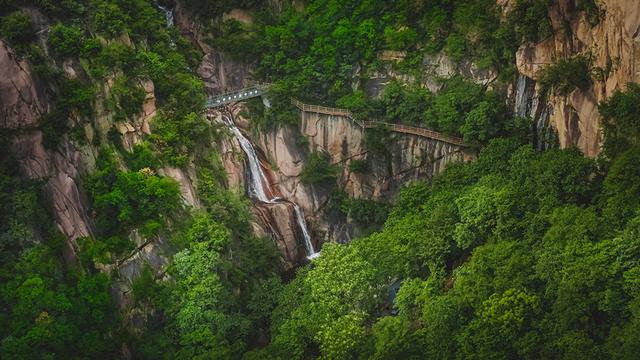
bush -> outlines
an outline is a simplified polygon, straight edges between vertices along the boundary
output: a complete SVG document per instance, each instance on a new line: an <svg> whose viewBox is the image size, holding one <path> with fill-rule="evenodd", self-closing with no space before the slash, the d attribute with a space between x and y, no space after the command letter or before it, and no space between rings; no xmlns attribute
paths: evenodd
<svg viewBox="0 0 640 360"><path fill-rule="evenodd" d="M368 168L368 164L366 160L362 159L354 159L349 162L349 170L354 173L364 173L366 172Z"/></svg>
<svg viewBox="0 0 640 360"><path fill-rule="evenodd" d="M98 226L102 234L106 237L117 235L121 235L134 226L142 226L148 228L155 228L154 223L160 223L178 209L180 202L180 193L178 184L172 179L157 176L150 168L144 168L135 172L121 171L113 154L105 150L100 157L97 171L88 178L87 188L91 196Z"/></svg>
<svg viewBox="0 0 640 360"><path fill-rule="evenodd" d="M370 120L379 116L381 103L375 101L368 98L364 91L360 90L356 90L351 94L345 96L337 100L336 105L342 108L346 108L351 111L354 117L359 120Z"/></svg>
<svg viewBox="0 0 640 360"><path fill-rule="evenodd" d="M84 38L82 30L77 26L67 26L61 23L59 23L51 27L50 42L55 52L62 56L75 56L79 55L84 45Z"/></svg>
<svg viewBox="0 0 640 360"><path fill-rule="evenodd" d="M140 113L146 97L146 92L142 87L130 80L125 76L120 76L114 83L112 89L112 93L118 100L120 107L124 112L123 116L116 116L116 120L125 120L125 119L136 115Z"/></svg>
<svg viewBox="0 0 640 360"><path fill-rule="evenodd" d="M149 168L154 169L158 167L159 163L153 150L148 142L143 142L140 144L135 145L132 152L126 154L126 159L128 167L135 172L144 168Z"/></svg>
<svg viewBox="0 0 640 360"><path fill-rule="evenodd" d="M397 81L393 81L385 87L380 101L385 109L385 117L388 122L401 122L411 124L418 124L423 122L424 111L431 105L433 98L432 94L427 90L419 87L404 85Z"/></svg>
<svg viewBox="0 0 640 360"><path fill-rule="evenodd" d="M21 52L27 49L27 46L34 36L34 32L31 20L23 11L16 11L0 18L0 36L4 39L17 51Z"/></svg>
<svg viewBox="0 0 640 360"><path fill-rule="evenodd" d="M342 203L342 211L346 213L352 220L357 225L364 228L375 228L383 224L387 218L390 210L389 204L367 199L348 199Z"/></svg>
<svg viewBox="0 0 640 360"><path fill-rule="evenodd" d="M552 27L548 15L548 7L547 9L548 0L518 0L513 9L508 16L508 22L515 30L518 39L522 42L527 41L536 42L552 35Z"/></svg>
<svg viewBox="0 0 640 360"><path fill-rule="evenodd" d="M98 32L111 36L116 36L127 31L127 24L131 22L131 18L125 13L121 9L117 4L103 0L94 2L96 8L92 18L92 27Z"/></svg>
<svg viewBox="0 0 640 360"><path fill-rule="evenodd" d="M335 165L331 164L331 160L328 155L320 152L312 152L310 155L307 163L301 173L301 181L308 184L328 183L335 182L337 175L337 170Z"/></svg>
<svg viewBox="0 0 640 360"><path fill-rule="evenodd" d="M461 128L464 124L468 113L474 109L483 99L483 90L481 86L465 80L459 77L448 80L443 90L442 90L434 97L433 106L425 112L426 121L427 125L437 130L450 134L459 134Z"/></svg>
<svg viewBox="0 0 640 360"><path fill-rule="evenodd" d="M625 92L617 91L610 98L602 102L599 106L599 110L603 120L602 125L604 137L604 152L608 157L612 159L618 154L626 150L631 145L638 145L640 138L640 85L633 83L629 83Z"/></svg>
<svg viewBox="0 0 640 360"><path fill-rule="evenodd" d="M575 89L586 89L591 85L590 66L590 59L584 55L580 55L573 58L567 59L563 59L552 65L546 67L539 72L538 76L541 87L541 92L544 96L553 90L555 94L565 96Z"/></svg>

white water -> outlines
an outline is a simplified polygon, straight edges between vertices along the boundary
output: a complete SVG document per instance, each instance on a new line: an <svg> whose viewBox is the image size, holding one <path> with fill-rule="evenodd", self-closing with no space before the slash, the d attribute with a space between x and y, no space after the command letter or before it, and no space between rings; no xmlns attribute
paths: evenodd
<svg viewBox="0 0 640 360"><path fill-rule="evenodd" d="M302 231L308 256L309 259L313 259L319 256L319 253L315 251L311 239L310 235L309 235L304 215L301 208L297 204L293 203L294 208L296 215L297 221L301 230Z"/></svg>
<svg viewBox="0 0 640 360"><path fill-rule="evenodd" d="M174 25L174 18L173 9L171 8L165 7L161 5L156 1L155 4L159 9L165 13L166 24L167 28L173 27Z"/></svg>
<svg viewBox="0 0 640 360"><path fill-rule="evenodd" d="M252 144L241 132L230 118L224 115L223 116L223 120L230 129L239 142L242 149L246 154L249 165L249 178L248 180L249 196L254 199L262 202L269 203L276 201L276 199L269 199L264 189L263 182L266 178L261 168L257 154Z"/></svg>
<svg viewBox="0 0 640 360"><path fill-rule="evenodd" d="M223 120L239 142L242 149L246 155L249 166L248 192L250 197L255 200L266 203L279 203L284 201L280 198L269 198L263 184L268 181L260 165L258 156L252 144L242 133L235 124L232 119L225 115L222 115ZM308 255L307 258L311 260L318 257L320 253L315 251L308 230L303 211L296 203L291 202L294 208L298 225L303 235L305 247Z"/></svg>
<svg viewBox="0 0 640 360"><path fill-rule="evenodd" d="M549 123L549 106L537 96L535 89L535 83L524 75L520 74L518 78L515 97L514 112L519 117L532 119L534 122L534 129L536 133L535 145L538 150L544 150L550 147L554 139L554 135Z"/></svg>

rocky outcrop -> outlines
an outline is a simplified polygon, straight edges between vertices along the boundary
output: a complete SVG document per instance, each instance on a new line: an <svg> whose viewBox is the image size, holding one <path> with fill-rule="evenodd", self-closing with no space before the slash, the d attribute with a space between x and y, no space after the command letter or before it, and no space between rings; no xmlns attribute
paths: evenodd
<svg viewBox="0 0 640 360"><path fill-rule="evenodd" d="M268 179L277 196L296 203L302 208L311 231L315 247L326 241L347 242L360 234L358 229L343 218L337 218L325 212L325 207L333 192L330 187L305 184L299 179L309 151L319 151L330 155L332 161L340 170L338 185L349 197L389 201L394 199L401 186L409 181L427 178L442 171L448 162L468 159L468 155L459 147L438 141L407 134L392 134L388 143L390 156L388 160L377 158L367 152L362 144L364 137L363 129L357 125L349 118L308 113L301 113L300 130L292 127L278 127L251 133L251 122L236 115L236 124L243 128L264 160L262 167L264 172L270 174ZM304 251L290 207L285 204L259 204L255 206L256 220L254 227L257 234L271 236L280 250L286 264L293 265L304 259ZM236 140L230 136L221 142L223 161L232 187L239 187L244 191L247 174L240 147ZM368 160L369 168L365 174L355 174L348 170L348 164L355 159Z"/></svg>
<svg viewBox="0 0 640 360"><path fill-rule="evenodd" d="M494 70L481 69L471 61L465 60L459 63L455 62L443 52L435 54L425 54L422 60L422 66L421 71L417 76L404 74L395 70L395 61L383 61L383 66L381 70L368 74L366 79L361 84L357 83L356 86L362 86L368 96L375 97L380 96L385 86L392 80L397 80L406 83L418 84L434 93L439 91L443 85L442 79L447 79L457 75L481 85L489 85L498 77ZM385 60L383 55L379 60Z"/></svg>
<svg viewBox="0 0 640 360"><path fill-rule="evenodd" d="M40 116L48 110L48 102L41 88L36 84L26 61L19 59L15 53L0 39L0 98L1 102L0 117L0 128L15 130L22 128L35 126Z"/></svg>
<svg viewBox="0 0 640 360"><path fill-rule="evenodd" d="M243 88L248 85L251 72L250 66L234 60L228 55L213 48L208 44L200 27L194 20L194 18L179 0L174 9L176 27L196 45L204 54L197 71L204 82L205 88L208 94L220 94L226 92ZM242 22L251 22L250 18L248 14L240 10L236 10L224 15L228 18L233 18Z"/></svg>
<svg viewBox="0 0 640 360"><path fill-rule="evenodd" d="M76 180L82 167L80 152L68 140L63 140L56 150L46 149L43 144L43 133L37 129L40 118L49 110L49 103L26 62L17 58L13 51L0 41L0 128L11 130L15 130L11 151L17 159L21 171L28 179L44 181L44 192L50 200L54 220L58 228L69 240L66 255L71 262L77 246L76 239L91 235L90 221Z"/></svg>
<svg viewBox="0 0 640 360"><path fill-rule="evenodd" d="M556 129L561 147L577 146L589 156L594 157L599 153L601 140L600 127L600 117L597 107L598 103L608 98L617 90L624 90L627 83L640 81L640 8L635 0L596 0L601 12L599 23L591 24L586 13L577 11L573 0L550 1L549 15L554 31L554 35L536 44L525 44L517 51L517 66L520 73L531 79L537 79L540 69L556 62L560 59L569 58L578 54L587 54L592 57L592 66L601 70L602 78L594 79L592 86L585 90L576 90L566 96L551 96L548 102L550 106L550 123ZM511 8L513 1L498 1L506 8Z"/></svg>

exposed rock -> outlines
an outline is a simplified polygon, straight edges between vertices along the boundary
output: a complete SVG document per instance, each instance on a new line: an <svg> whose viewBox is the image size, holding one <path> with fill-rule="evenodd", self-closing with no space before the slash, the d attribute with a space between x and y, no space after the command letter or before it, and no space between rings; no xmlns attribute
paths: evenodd
<svg viewBox="0 0 640 360"><path fill-rule="evenodd" d="M63 139L56 150L47 149L43 146L41 130L34 130L41 116L48 111L48 101L39 88L25 61L17 59L13 52L0 41L0 127L20 131L15 134L11 151L16 157L22 173L29 179L45 181L44 192L50 200L54 221L63 234L69 239L67 256L70 261L77 246L76 239L91 235L90 222L76 181L81 165L80 153L76 149L67 139Z"/></svg>
<svg viewBox="0 0 640 360"><path fill-rule="evenodd" d="M282 197L298 204L307 216L307 221L312 231L312 237L317 243L329 241L346 242L359 234L357 228L341 219L327 218L322 209L332 193L329 188L303 184L299 177L309 150L319 151L329 154L333 162L342 169L339 178L340 187L352 198L367 198L388 201L393 199L402 185L409 181L432 176L442 171L448 162L466 160L467 155L456 146L412 135L394 134L390 143L391 160L388 164L378 158L370 162L370 170L365 174L353 174L348 169L348 163L354 159L370 159L371 157L362 146L364 134L362 129L351 120L343 117L303 113L301 117L301 133L290 127L280 127L254 134L253 143L268 160L262 169L273 176L272 184ZM281 208L261 205L256 210L258 221L254 227L261 234L276 234L275 240L286 262L294 263L299 252L291 251L291 245L301 246L294 235L286 230L286 225L293 223ZM232 179L242 179L246 176L244 165L236 159L223 162ZM308 139L308 148L301 147L298 140L302 135ZM237 124L249 124L246 120L236 115ZM234 143L235 153L242 152ZM243 179L236 184L244 183ZM280 211L277 215L272 211Z"/></svg>
<svg viewBox="0 0 640 360"><path fill-rule="evenodd" d="M197 70L198 73L203 80L208 94L219 94L243 88L247 86L251 70L248 65L242 65L237 62L231 60L228 55L212 50L204 56L200 65Z"/></svg>
<svg viewBox="0 0 640 360"><path fill-rule="evenodd" d="M156 114L156 101L153 82L149 80L145 80L140 82L145 91L146 95L143 105L142 112L127 122L119 122L115 124L116 128L121 135L123 147L128 151L132 151L135 145L140 144L143 140L144 136L151 134L150 122ZM112 113L105 108L102 113L106 115L106 119L97 120L102 123L105 131L111 126L111 121Z"/></svg>
<svg viewBox="0 0 640 360"><path fill-rule="evenodd" d="M254 212L256 216L256 220L253 224L254 231L258 236L271 237L279 250L282 256L284 262L285 268L292 268L301 262L306 257L304 245L296 239L301 238L294 216L293 210L289 203L284 202L282 203L266 204L262 203L258 204L254 207Z"/></svg>
<svg viewBox="0 0 640 360"><path fill-rule="evenodd" d="M195 170L189 167L190 173L187 173L181 169L170 167L165 167L158 170L160 175L169 177L176 181L179 184L182 198L185 204L191 207L198 208L200 207L200 202L196 192L194 184L195 174Z"/></svg>
<svg viewBox="0 0 640 360"><path fill-rule="evenodd" d="M395 69L394 61L386 61L382 70L367 75L367 78L364 84L364 89L367 94L372 97L376 97L381 95L384 88L391 80L397 80L404 83L410 83L417 84L426 88L435 93L439 91L443 85L442 79L450 78L458 74L478 84L487 85L494 81L497 75L494 71L479 69L473 62L465 60L458 64L456 63L445 54L442 52L433 55L427 54L423 57L422 64L422 70L418 77L413 76L398 72Z"/></svg>
<svg viewBox="0 0 640 360"><path fill-rule="evenodd" d="M190 38L195 45L201 49L204 54L201 63L196 71L204 81L207 93L212 94L219 94L233 90L237 90L247 86L251 72L251 67L247 65L233 60L227 55L212 48L207 43L199 25L193 20L193 16L191 16L179 0L174 9L176 26L183 34ZM250 22L250 16L241 10L235 10L224 16L228 18L233 18L242 22Z"/></svg>
<svg viewBox="0 0 640 360"><path fill-rule="evenodd" d="M612 70L604 73L604 79L595 79L592 87L584 91L577 90L565 97L552 96L549 100L551 107L551 123L558 132L561 147L577 146L589 156L594 157L599 153L601 140L600 121L597 104L611 96L617 90L624 90L627 83L640 81L640 8L635 0L600 0L596 2L604 14L596 25L590 24L585 13L576 12L574 0L558 0L550 3L549 14L555 35L536 44L525 44L517 51L517 67L521 73L534 80L537 78L539 70L564 58L569 58L578 54L591 54L594 67ZM499 1L509 7L511 2Z"/></svg>
<svg viewBox="0 0 640 360"><path fill-rule="evenodd" d="M31 127L36 125L40 116L48 110L48 103L43 91L37 86L26 61L18 58L16 54L2 41L0 40L0 128L11 129L13 130L21 128Z"/></svg>

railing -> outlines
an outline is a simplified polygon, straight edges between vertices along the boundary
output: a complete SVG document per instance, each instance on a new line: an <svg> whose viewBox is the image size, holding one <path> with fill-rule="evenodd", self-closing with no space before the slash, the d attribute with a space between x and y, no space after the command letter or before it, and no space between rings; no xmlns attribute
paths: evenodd
<svg viewBox="0 0 640 360"><path fill-rule="evenodd" d="M304 112L307 112L346 117L364 129L369 128L374 128L383 126L391 131L395 132L415 135L433 139L455 145L467 147L461 138L450 136L431 130L425 128L375 121L361 121L354 118L352 112L346 109L335 108L306 104L296 99L291 99L292 104Z"/></svg>
<svg viewBox="0 0 640 360"><path fill-rule="evenodd" d="M253 86L236 91L223 94L211 97L207 99L207 107L211 108L221 106L230 103L245 100L251 98L257 97L262 95L269 86L269 84L262 84L260 83Z"/></svg>

